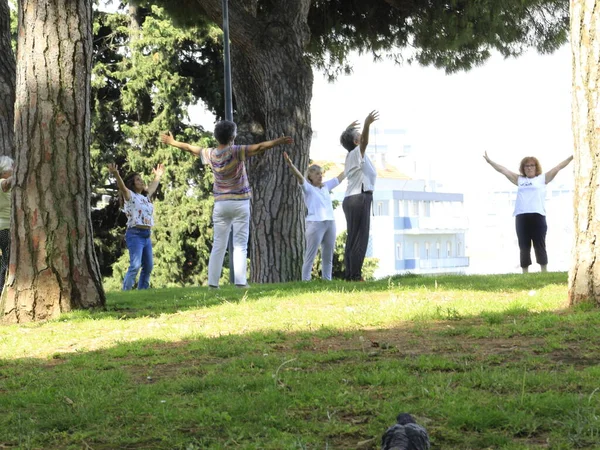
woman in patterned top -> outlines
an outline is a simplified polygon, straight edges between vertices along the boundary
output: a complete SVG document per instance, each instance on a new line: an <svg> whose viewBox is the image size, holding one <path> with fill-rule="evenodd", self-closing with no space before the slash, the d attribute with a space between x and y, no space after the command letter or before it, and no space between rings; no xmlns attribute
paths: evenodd
<svg viewBox="0 0 600 450"><path fill-rule="evenodd" d="M215 148L203 148L176 141L170 132L161 136L161 142L188 152L202 159L203 164L211 166L214 177L213 192L215 201L213 212L213 244L209 260L208 275L209 287L218 288L230 231L233 227L233 256L235 285L241 288L247 288L246 270L247 266L246 261L250 219L250 205L251 191L246 171L245 162L246 158L259 154L278 145L290 145L293 141L291 137L283 137L251 145L234 145L237 128L234 122L223 120L215 125L214 135L219 145Z"/></svg>
<svg viewBox="0 0 600 450"><path fill-rule="evenodd" d="M148 289L150 277L153 266L153 260L151 236L151 228L154 224L152 197L158 187L160 180L165 170L164 165L160 164L153 170L155 177L148 187L138 173L131 173L124 181L119 175L118 168L115 164L108 164L108 170L116 179L119 192L120 203L127 217L127 229L125 238L130 257L130 264L124 279L122 289L129 290L133 288L138 273L141 269L137 289Z"/></svg>
<svg viewBox="0 0 600 450"><path fill-rule="evenodd" d="M13 159L7 156L0 156L0 249L2 253L0 260L0 294L4 286L6 273L8 268L10 247L10 229L11 207L11 191L13 183L13 169L14 163Z"/></svg>

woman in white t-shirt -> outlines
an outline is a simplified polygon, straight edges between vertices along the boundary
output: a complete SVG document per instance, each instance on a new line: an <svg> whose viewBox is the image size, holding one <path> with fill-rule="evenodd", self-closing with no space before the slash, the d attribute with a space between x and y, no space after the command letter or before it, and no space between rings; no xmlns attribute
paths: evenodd
<svg viewBox="0 0 600 450"><path fill-rule="evenodd" d="M164 165L160 164L153 170L155 177L148 187L138 173L129 174L124 181L119 175L118 168L115 164L108 164L108 170L116 179L119 192L120 203L127 217L127 229L125 238L130 257L130 264L124 278L122 290L131 290L134 286L137 275L141 271L137 287L141 289L148 289L150 277L153 266L153 258L151 236L151 229L154 224L152 198L165 171Z"/></svg>
<svg viewBox="0 0 600 450"><path fill-rule="evenodd" d="M554 179L556 175L572 161L572 155L552 169L544 174L537 158L531 156L523 158L520 164L519 173L513 172L491 160L485 151L484 158L494 169L507 177L509 181L518 186L517 197L514 211L516 230L520 252L520 263L523 273L527 273L531 262L531 244L533 243L537 263L541 265L541 271L546 273L548 261L545 241L547 229L545 205L546 185Z"/></svg>
<svg viewBox="0 0 600 450"><path fill-rule="evenodd" d="M332 270L336 233L332 202L330 196L330 191L340 184L345 177L344 171L336 177L323 182L323 172L321 167L313 164L307 170L305 178L292 162L288 154L284 152L284 159L297 179L302 189L307 210L305 239L306 245L302 270L302 281L310 281L313 264L319 248L321 246L322 264L322 278L326 280L332 280Z"/></svg>

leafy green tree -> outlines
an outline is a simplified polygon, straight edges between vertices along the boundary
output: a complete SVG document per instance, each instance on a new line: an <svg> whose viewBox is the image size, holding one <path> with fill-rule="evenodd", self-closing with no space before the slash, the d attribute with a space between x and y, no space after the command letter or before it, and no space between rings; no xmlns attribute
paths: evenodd
<svg viewBox="0 0 600 450"><path fill-rule="evenodd" d="M222 111L222 98L215 86L222 77L220 30L201 22L186 29L175 27L158 6L147 8L131 7L125 12L95 14L95 59L93 85L94 110L92 156L94 180L98 200L102 194L113 196L109 204L93 213L97 246L108 288L118 287L128 264L128 255L124 247L124 216L119 213L114 186L105 168L108 162L116 162L124 172L135 171L148 177L156 163L165 163L167 171L162 180L155 206L155 226L153 234L155 261L151 284L157 286L200 284L206 280L206 269L212 236L210 223L212 207L211 185L212 175L195 159L181 152L175 152L159 143L158 136L161 131L172 130L184 139L210 144L209 135L200 128L187 124L187 108L202 98L213 112Z"/></svg>
<svg viewBox="0 0 600 450"><path fill-rule="evenodd" d="M375 58L389 57L398 61L434 65L450 72L470 68L485 61L494 49L506 56L517 56L530 46L547 53L566 42L568 30L568 2L564 0L461 0L441 1L419 0L229 0L229 9L233 88L237 101L235 119L239 126L238 141L242 143L270 139L285 133L294 136L295 144L290 153L296 167L306 167L311 139L310 110L314 67L324 70L332 76L350 69L347 58L350 51L371 52ZM300 279L304 241L303 204L300 194L293 186L291 175L280 162L280 152L273 151L249 161L249 176L253 191L250 253L252 282L274 282ZM222 24L221 0L152 0L152 4L160 4L182 23L190 24L198 20L209 20L216 24ZM360 95L359 91L347 95Z"/></svg>

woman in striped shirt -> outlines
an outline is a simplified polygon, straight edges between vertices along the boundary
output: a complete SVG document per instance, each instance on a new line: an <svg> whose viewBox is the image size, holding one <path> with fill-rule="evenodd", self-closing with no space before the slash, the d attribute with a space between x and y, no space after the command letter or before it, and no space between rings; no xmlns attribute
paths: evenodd
<svg viewBox="0 0 600 450"><path fill-rule="evenodd" d="M234 145L237 128L234 122L225 120L216 123L214 135L219 145L215 148L203 148L176 141L170 132L161 136L161 142L188 152L201 159L204 164L210 166L214 176L213 192L215 202L213 212L213 245L209 259L208 276L209 287L218 288L224 257L227 247L229 233L233 227L233 256L235 285L241 288L248 287L246 278L247 258L247 247L249 232L251 191L245 165L246 158L251 157L279 145L288 145L293 142L292 138L286 136L252 145Z"/></svg>

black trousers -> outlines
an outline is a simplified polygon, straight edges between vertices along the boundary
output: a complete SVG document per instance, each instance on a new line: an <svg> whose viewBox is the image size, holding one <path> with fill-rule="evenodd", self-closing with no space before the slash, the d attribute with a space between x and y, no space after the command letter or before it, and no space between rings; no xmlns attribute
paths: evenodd
<svg viewBox="0 0 600 450"><path fill-rule="evenodd" d="M347 237L344 256L345 270L345 280L362 280L362 268L368 245L370 225L370 216L372 200L373 200L372 192L363 192L363 193L345 197L342 204L343 210L346 218L347 230Z"/></svg>
<svg viewBox="0 0 600 450"><path fill-rule="evenodd" d="M518 214L515 218L516 231L520 250L520 264L522 268L526 268L532 264L531 257L531 243L533 245L537 263L541 265L548 265L548 260L545 241L547 230L546 216L536 213Z"/></svg>
<svg viewBox="0 0 600 450"><path fill-rule="evenodd" d="M0 293L2 292L9 263L10 239L10 229L4 229L0 231L0 251L3 253L0 257Z"/></svg>

